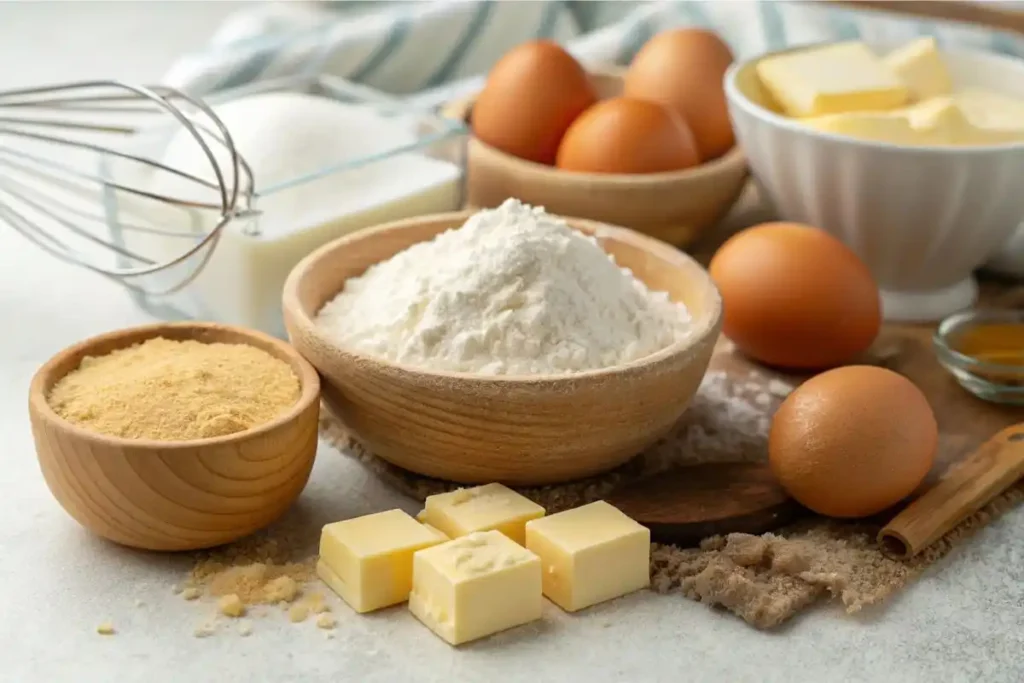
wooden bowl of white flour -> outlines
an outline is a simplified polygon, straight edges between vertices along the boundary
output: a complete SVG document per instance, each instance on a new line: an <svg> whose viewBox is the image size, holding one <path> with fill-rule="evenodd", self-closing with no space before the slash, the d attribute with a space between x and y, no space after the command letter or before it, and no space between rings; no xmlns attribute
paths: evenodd
<svg viewBox="0 0 1024 683"><path fill-rule="evenodd" d="M513 485L536 485L568 481L602 473L624 463L667 433L680 417L704 377L720 328L721 298L705 270L690 257L665 243L630 230L579 219L561 219L517 203L480 214L450 213L403 220L346 236L308 255L290 274L282 294L285 322L292 345L321 373L323 402L370 450L393 464L416 473L462 483L502 482Z"/></svg>

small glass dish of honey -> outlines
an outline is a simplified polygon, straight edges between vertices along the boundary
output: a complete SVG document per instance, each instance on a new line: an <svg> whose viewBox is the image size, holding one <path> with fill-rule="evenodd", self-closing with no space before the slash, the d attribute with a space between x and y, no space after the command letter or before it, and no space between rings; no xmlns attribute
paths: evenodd
<svg viewBox="0 0 1024 683"><path fill-rule="evenodd" d="M991 310L979 309L952 315L941 322L933 338L934 345L939 361L965 389L982 399L1003 404L1024 405L1024 310Z"/></svg>

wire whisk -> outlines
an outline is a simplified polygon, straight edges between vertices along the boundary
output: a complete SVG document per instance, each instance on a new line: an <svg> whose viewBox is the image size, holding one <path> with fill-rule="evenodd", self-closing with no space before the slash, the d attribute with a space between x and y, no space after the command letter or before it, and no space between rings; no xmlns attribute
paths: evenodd
<svg viewBox="0 0 1024 683"><path fill-rule="evenodd" d="M110 79L0 92L0 220L39 247L61 259L116 279L135 291L164 295L178 290L199 276L226 225L233 220L255 216L253 175L223 123L206 104L175 89L162 86L138 86ZM170 146L196 145L189 153L203 168L182 168L167 162Z"/></svg>

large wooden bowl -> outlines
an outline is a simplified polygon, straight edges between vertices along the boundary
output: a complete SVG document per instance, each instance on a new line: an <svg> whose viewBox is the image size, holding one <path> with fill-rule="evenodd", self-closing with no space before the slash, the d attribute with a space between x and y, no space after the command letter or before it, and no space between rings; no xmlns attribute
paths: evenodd
<svg viewBox="0 0 1024 683"><path fill-rule="evenodd" d="M250 534L277 519L295 501L307 482L316 453L319 403L319 378L315 370L285 343L254 331L206 323L170 323L127 329L92 338L62 351L42 366L30 385L29 410L39 463L46 482L58 502L75 520L98 535L124 545L151 550L191 550L219 545ZM247 344L256 347L289 364L301 382L301 396L293 407L274 421L240 433L206 439L177 442L125 439L91 432L65 421L54 412L47 401L50 390L61 378L78 367L84 357L104 355L158 336L170 339Z"/></svg>
<svg viewBox="0 0 1024 683"><path fill-rule="evenodd" d="M664 435L680 417L704 376L720 328L721 300L706 271L691 258L664 243L629 230L577 219L568 219L571 227L596 236L602 246L653 290L665 291L688 306L696 326L691 337L641 360L615 368L562 376L492 376L430 371L391 362L339 347L313 323L316 313L343 288L345 281L414 244L462 224L470 213L450 213L405 220L354 233L322 247L299 263L286 281L283 297L285 322L292 344L322 375L324 404L376 454L399 467L425 475L463 483L500 482L524 486L560 482L601 473L623 463Z"/></svg>
<svg viewBox="0 0 1024 683"><path fill-rule="evenodd" d="M671 172L648 174L604 174L569 172L509 155L473 137L467 144L466 202L470 207L493 208L511 196L533 205L543 206L551 213L584 218L628 227L681 247L687 246L722 219L737 201L748 177L746 157L737 145L724 155L694 168ZM617 96L622 92L621 72L607 70L591 74L591 79L602 98ZM445 115L470 122L475 96L449 104L444 110Z"/></svg>

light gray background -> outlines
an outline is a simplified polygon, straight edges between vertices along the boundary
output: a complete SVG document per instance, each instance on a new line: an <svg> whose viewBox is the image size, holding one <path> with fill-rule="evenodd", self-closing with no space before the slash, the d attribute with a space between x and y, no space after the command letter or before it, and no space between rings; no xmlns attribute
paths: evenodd
<svg viewBox="0 0 1024 683"><path fill-rule="evenodd" d="M190 566L190 559L133 552L93 539L73 523L49 496L34 459L26 408L27 384L38 365L60 349L87 336L148 321L113 283L50 259L0 224L0 454L0 681L16 683L79 681L208 681L257 683L263 681L477 681L702 682L957 681L1020 682L1024 676L1024 509L989 527L880 612L850 618L826 606L771 635L754 631L737 619L680 598L641 593L570 618L550 608L544 627L520 629L460 650L450 649L400 609L360 618L339 605L336 638L330 641L310 623L295 626L278 617L255 620L253 636L243 639L230 632L200 641L190 634L210 608L184 602L169 590ZM0 3L0 88L90 77L155 80L181 51L197 48L237 3L24 3ZM416 506L384 488L359 467L322 446L312 481L292 516L312 525L398 505L412 511ZM105 619L114 622L119 635L100 638L94 628Z"/></svg>

